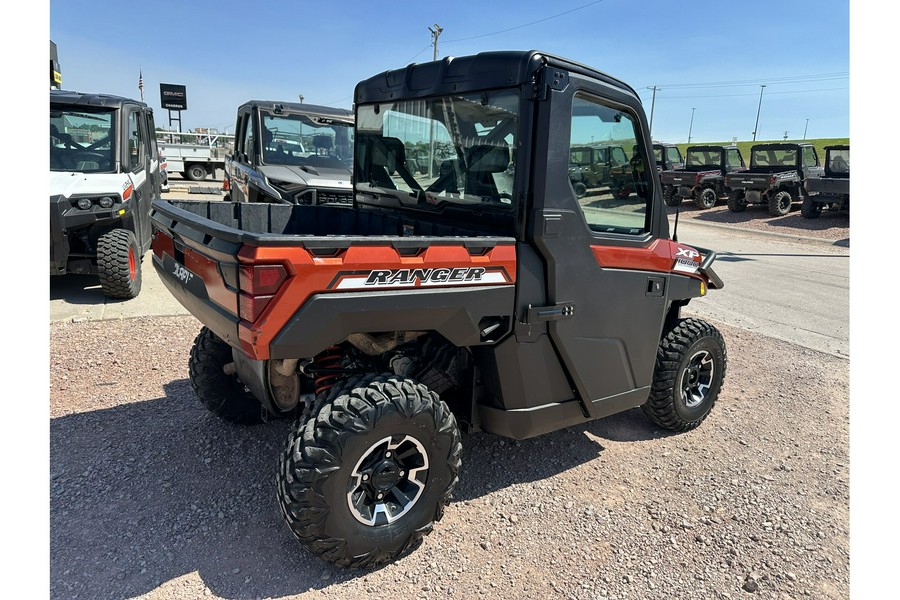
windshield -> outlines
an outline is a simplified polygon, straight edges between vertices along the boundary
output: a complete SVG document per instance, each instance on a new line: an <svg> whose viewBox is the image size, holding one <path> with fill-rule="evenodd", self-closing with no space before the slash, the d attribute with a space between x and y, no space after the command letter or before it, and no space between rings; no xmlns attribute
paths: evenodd
<svg viewBox="0 0 900 600"><path fill-rule="evenodd" d="M515 89L439 98L360 106L357 115L357 142L356 185L358 202L407 206L430 210L440 210L452 205L511 210L515 164L515 149L518 132L519 96Z"/></svg>
<svg viewBox="0 0 900 600"><path fill-rule="evenodd" d="M93 173L102 172L114 172L116 164L113 141L115 137L115 112L109 111L61 108L56 106L51 106L50 115L50 171L63 171Z"/></svg>
<svg viewBox="0 0 900 600"><path fill-rule="evenodd" d="M768 166L791 167L796 167L797 163L797 151L793 148L769 148L767 149L755 149L752 151L751 162L752 167L760 166L764 167Z"/></svg>
<svg viewBox="0 0 900 600"><path fill-rule="evenodd" d="M351 169L354 135L353 124L324 116L297 114L283 114L263 113L262 124L262 139L263 163L273 165L293 165L317 168Z"/></svg>
<svg viewBox="0 0 900 600"><path fill-rule="evenodd" d="M717 149L701 149L687 151L686 167L711 167L718 168L722 163L722 151Z"/></svg>

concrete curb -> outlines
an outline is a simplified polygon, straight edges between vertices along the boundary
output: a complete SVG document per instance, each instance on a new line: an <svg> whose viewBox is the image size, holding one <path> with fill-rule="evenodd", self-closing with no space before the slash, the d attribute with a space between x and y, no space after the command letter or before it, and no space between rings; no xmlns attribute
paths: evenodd
<svg viewBox="0 0 900 600"><path fill-rule="evenodd" d="M773 237L786 240L792 240L804 243L810 243L819 244L832 247L844 247L849 249L850 245L849 238L839 240L773 232L765 231L749 228L744 228L714 223L710 223L694 220L683 220L679 219L679 228L684 225L694 225L738 232L744 234L754 235L768 237ZM674 217L670 221L670 226L674 226Z"/></svg>

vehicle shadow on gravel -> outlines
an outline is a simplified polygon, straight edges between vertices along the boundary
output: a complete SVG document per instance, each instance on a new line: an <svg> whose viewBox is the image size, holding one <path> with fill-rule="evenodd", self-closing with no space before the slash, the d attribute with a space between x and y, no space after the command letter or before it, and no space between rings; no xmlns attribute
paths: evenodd
<svg viewBox="0 0 900 600"><path fill-rule="evenodd" d="M454 500L471 500L512 485L537 482L554 477L570 469L578 467L601 456L605 448L596 438L618 442L633 442L654 440L673 435L654 426L644 415L641 409L633 409L598 420L525 440L517 441L481 433L463 436L463 465L459 483L454 494Z"/></svg>
<svg viewBox="0 0 900 600"><path fill-rule="evenodd" d="M50 428L50 590L52 598L88 597L96 599L133 597L145 594L174 579L196 571L209 590L224 598L279 597L319 589L373 572L338 569L308 554L284 525L275 497L275 471L290 425L283 421L249 427L232 426L217 419L200 406L186 379L165 385L165 397L51 419ZM591 436L623 441L651 439L666 435L650 425L638 410L517 443L487 434L464 435L463 471L455 500L473 499L514 484L541 481L601 456L604 446Z"/></svg>

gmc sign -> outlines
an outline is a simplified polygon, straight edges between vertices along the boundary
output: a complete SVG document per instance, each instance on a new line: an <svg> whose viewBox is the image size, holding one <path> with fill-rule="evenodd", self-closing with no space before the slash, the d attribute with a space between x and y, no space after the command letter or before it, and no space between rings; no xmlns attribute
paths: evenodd
<svg viewBox="0 0 900 600"><path fill-rule="evenodd" d="M178 110L186 110L187 106L186 97L186 87L183 85L167 84L160 83L160 90L161 107L165 109Z"/></svg>

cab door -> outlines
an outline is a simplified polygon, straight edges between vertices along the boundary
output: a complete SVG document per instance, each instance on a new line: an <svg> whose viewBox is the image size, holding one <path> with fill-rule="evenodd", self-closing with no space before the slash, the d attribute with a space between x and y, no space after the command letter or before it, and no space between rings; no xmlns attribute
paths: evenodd
<svg viewBox="0 0 900 600"><path fill-rule="evenodd" d="M151 201L159 195L158 178L154 187L152 165L156 163L158 172L158 159L151 163L150 154L150 145L148 127L143 110L137 106L127 106L125 113L125 129L126 139L125 170L130 174L133 190L128 201L131 205L134 232L141 250L145 251L149 247L151 236L151 226L149 216Z"/></svg>
<svg viewBox="0 0 900 600"><path fill-rule="evenodd" d="M235 137L235 148L232 160L228 161L228 169L227 176L230 180L230 193L232 201L239 202L249 202L248 186L250 173L255 154L254 140L256 136L252 117L253 113L250 108L242 108L238 114Z"/></svg>
<svg viewBox="0 0 900 600"><path fill-rule="evenodd" d="M547 306L533 309L533 317L546 319L550 337L588 416L599 417L642 404L649 394L657 348L667 308L667 274L671 261L667 239L669 226L660 204L662 197L652 153L646 122L636 97L613 85L552 68L554 82L562 89L548 92L549 99L537 103L538 132L534 148L534 208L529 229L532 241L545 262ZM601 138L622 147L638 147L634 158L629 162L630 194L616 194L610 189L593 190L578 199L567 176L567 158L571 147Z"/></svg>

